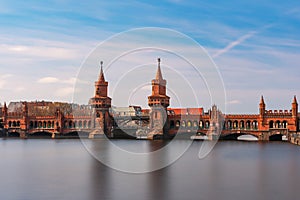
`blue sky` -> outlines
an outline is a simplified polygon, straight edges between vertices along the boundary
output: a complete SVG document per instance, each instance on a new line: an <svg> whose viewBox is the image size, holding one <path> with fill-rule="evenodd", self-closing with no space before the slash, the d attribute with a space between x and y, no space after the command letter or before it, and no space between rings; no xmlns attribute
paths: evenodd
<svg viewBox="0 0 300 200"><path fill-rule="evenodd" d="M263 1L244 0L212 1L182 1L178 0L162 1L74 1L68 0L44 1L0 1L0 103L6 101L33 100L72 101L74 84L80 65L91 51L102 41L115 34L132 28L149 27L158 27L169 28L181 32L194 39L206 49L217 65L223 78L227 96L227 111L232 113L257 112L260 95L264 94L268 109L290 109L290 105L293 95L300 96L299 71L300 61L300 1L290 0L284 2L275 0ZM207 109L209 105L203 102L203 106Z"/></svg>

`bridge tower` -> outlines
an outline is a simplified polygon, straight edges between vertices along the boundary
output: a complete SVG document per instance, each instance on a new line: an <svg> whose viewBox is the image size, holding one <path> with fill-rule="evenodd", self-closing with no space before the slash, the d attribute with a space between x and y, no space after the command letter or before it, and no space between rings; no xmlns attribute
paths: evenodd
<svg viewBox="0 0 300 200"><path fill-rule="evenodd" d="M268 141L269 139L269 127L265 111L266 111L266 104L265 104L263 95L262 95L260 100L259 107L259 116L257 120L258 122L258 130L260 130L260 133L258 139L264 141Z"/></svg>
<svg viewBox="0 0 300 200"><path fill-rule="evenodd" d="M265 115L265 111L266 107L263 96L262 94L259 105L259 113L258 126L259 130L262 130L265 125L265 119L264 121Z"/></svg>
<svg viewBox="0 0 300 200"><path fill-rule="evenodd" d="M95 83L95 96L90 99L89 103L91 106L93 110L93 114L92 118L93 126L96 132L92 133L94 134L89 136L93 137L95 133L96 134L104 134L108 137L112 137L112 120L110 115L109 110L111 107L111 99L108 95L107 88L108 90L108 82L105 80L103 70L103 63L101 60L100 65L101 65L100 74L98 79Z"/></svg>
<svg viewBox="0 0 300 200"><path fill-rule="evenodd" d="M2 113L3 117L2 115L3 119L3 125L5 129L5 125L8 123L6 123L7 119L7 113L8 109L5 101L4 104L4 105L2 109Z"/></svg>
<svg viewBox="0 0 300 200"><path fill-rule="evenodd" d="M291 130L296 132L298 129L298 105L297 100L295 95L292 102L292 122L293 124L291 125L294 125L292 129Z"/></svg>
<svg viewBox="0 0 300 200"><path fill-rule="evenodd" d="M2 124L1 124L0 125L3 129L1 134L1 130L0 132L0 135L6 135L7 129L8 128L7 121L7 106L5 101L4 104L4 105L2 109ZM0 122L1 123L1 121Z"/></svg>
<svg viewBox="0 0 300 200"><path fill-rule="evenodd" d="M262 94L259 106L259 112L260 116L264 116L266 106L264 100L264 99Z"/></svg>
<svg viewBox="0 0 300 200"><path fill-rule="evenodd" d="M155 79L152 80L152 93L148 98L148 104L150 108L150 123L149 125L150 131L147 137L150 139L162 138L166 135L168 131L167 117L167 108L169 105L169 101L170 97L166 95L166 81L162 76L160 64L161 61L159 57L158 60L158 66Z"/></svg>
<svg viewBox="0 0 300 200"><path fill-rule="evenodd" d="M23 102L22 105L22 119L20 125L20 136L21 138L25 138L27 137L28 125L29 124L28 121L28 107L27 102Z"/></svg>

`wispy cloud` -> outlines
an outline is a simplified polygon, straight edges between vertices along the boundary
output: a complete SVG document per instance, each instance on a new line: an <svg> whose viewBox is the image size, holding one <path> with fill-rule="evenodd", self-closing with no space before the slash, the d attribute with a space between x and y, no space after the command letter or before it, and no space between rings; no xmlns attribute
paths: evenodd
<svg viewBox="0 0 300 200"><path fill-rule="evenodd" d="M239 45L245 41L245 40L250 38L254 36L257 32L256 31L252 31L240 37L236 40L231 42L224 48L216 52L212 57L215 58L229 51L236 46Z"/></svg>
<svg viewBox="0 0 300 200"><path fill-rule="evenodd" d="M232 100L230 101L229 101L225 104L240 104L242 103L238 100Z"/></svg>

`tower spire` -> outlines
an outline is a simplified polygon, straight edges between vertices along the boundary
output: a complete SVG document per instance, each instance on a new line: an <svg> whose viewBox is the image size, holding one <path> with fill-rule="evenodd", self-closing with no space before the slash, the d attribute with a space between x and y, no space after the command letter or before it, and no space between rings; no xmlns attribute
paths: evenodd
<svg viewBox="0 0 300 200"><path fill-rule="evenodd" d="M156 80L163 80L163 79L160 66L161 59L159 57L158 60L158 67L156 75Z"/></svg>
<svg viewBox="0 0 300 200"><path fill-rule="evenodd" d="M293 103L296 104L297 104L296 94L295 96L294 94Z"/></svg>
<svg viewBox="0 0 300 200"><path fill-rule="evenodd" d="M262 94L261 97L260 104L265 104L264 99Z"/></svg>
<svg viewBox="0 0 300 200"><path fill-rule="evenodd" d="M100 65L101 67L100 71L99 80L101 82L105 82L105 80L103 70L103 61L100 61Z"/></svg>

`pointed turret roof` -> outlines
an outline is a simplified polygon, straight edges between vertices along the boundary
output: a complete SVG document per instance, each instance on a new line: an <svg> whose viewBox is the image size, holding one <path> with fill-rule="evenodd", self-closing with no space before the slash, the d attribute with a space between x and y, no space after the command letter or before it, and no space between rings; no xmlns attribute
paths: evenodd
<svg viewBox="0 0 300 200"><path fill-rule="evenodd" d="M294 94L293 103L296 104L297 104L296 94L295 96Z"/></svg>
<svg viewBox="0 0 300 200"><path fill-rule="evenodd" d="M260 104L265 104L264 101L263 94L261 97Z"/></svg>
<svg viewBox="0 0 300 200"><path fill-rule="evenodd" d="M160 66L160 61L161 61L159 57L158 59L158 67L156 75L156 80L163 80L163 79Z"/></svg>
<svg viewBox="0 0 300 200"><path fill-rule="evenodd" d="M101 66L100 73L98 81L101 82L105 82L105 80L103 70L103 61L101 61L100 64Z"/></svg>

